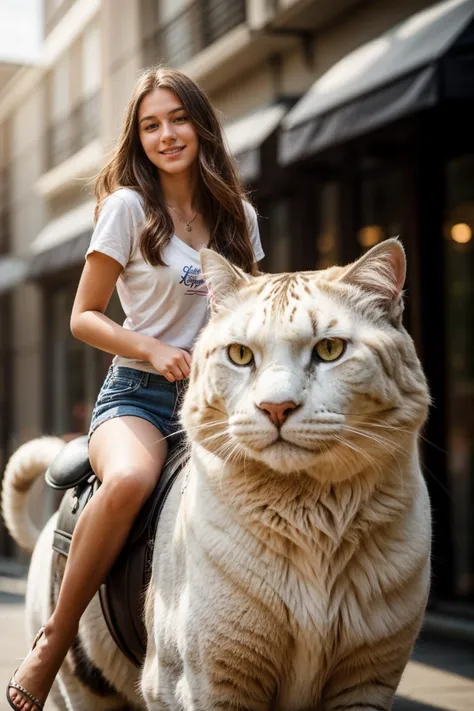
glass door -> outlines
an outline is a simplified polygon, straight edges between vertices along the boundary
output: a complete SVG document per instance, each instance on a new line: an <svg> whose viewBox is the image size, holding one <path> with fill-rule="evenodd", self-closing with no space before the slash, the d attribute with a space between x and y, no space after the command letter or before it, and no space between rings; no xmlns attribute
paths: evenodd
<svg viewBox="0 0 474 711"><path fill-rule="evenodd" d="M294 268L293 237L293 230L291 224L291 201L287 198L275 198L263 202L259 219L259 226L263 248L265 252L265 257L261 264L261 269L266 272L278 273L289 271Z"/></svg>
<svg viewBox="0 0 474 711"><path fill-rule="evenodd" d="M402 205L403 191L402 169L386 167L387 169L367 174L362 176L360 186L360 225L356 236L361 254L383 240L392 237L402 236L403 228L403 209Z"/></svg>
<svg viewBox="0 0 474 711"><path fill-rule="evenodd" d="M446 346L447 350L447 386L448 466L453 502L453 543L455 592L460 598L474 600L474 372L474 204L474 153L449 161L446 166L446 208L444 226L445 277L447 302Z"/></svg>
<svg viewBox="0 0 474 711"><path fill-rule="evenodd" d="M317 212L316 216L316 264L315 268L319 270L325 269L341 262L341 210L340 183L337 181L330 181L318 186L315 204Z"/></svg>
<svg viewBox="0 0 474 711"><path fill-rule="evenodd" d="M90 346L75 338L70 331L70 318L77 286L75 280L72 284L57 286L49 295L48 311L51 316L50 332L51 336L48 348L47 368L51 368L49 380L50 390L46 397L49 402L49 423L48 430L62 436L67 440L88 432L91 415L98 392L114 356ZM124 316L117 296L114 292L106 314L117 323L122 324Z"/></svg>

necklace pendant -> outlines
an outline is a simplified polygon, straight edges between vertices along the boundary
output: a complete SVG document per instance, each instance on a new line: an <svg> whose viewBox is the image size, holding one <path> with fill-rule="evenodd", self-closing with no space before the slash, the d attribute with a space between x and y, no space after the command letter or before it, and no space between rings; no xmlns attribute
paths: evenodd
<svg viewBox="0 0 474 711"><path fill-rule="evenodd" d="M186 223L185 228L186 231L188 232L192 231L192 228L190 224L188 223Z"/></svg>

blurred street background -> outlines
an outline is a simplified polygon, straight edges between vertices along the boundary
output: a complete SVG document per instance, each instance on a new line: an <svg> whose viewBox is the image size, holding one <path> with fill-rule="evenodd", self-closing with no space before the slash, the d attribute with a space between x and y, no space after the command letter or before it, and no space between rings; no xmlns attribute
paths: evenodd
<svg viewBox="0 0 474 711"><path fill-rule="evenodd" d="M57 434L66 440L88 431L91 409L112 357L73 339L69 327L70 311L93 226L92 178L103 165L119 131L127 99L142 67L160 63L182 69L203 87L221 116L228 144L258 212L265 258L261 269L272 272L313 269L349 262L383 239L399 234L408 257L405 323L414 339L431 388L433 404L420 449L434 513L432 594L423 634L402 683L397 711L474 710L474 159L474 0L85 0L0 0L0 478L9 455L22 443L41 434ZM0 520L0 680L3 684L25 651L22 596L29 557L17 549ZM40 526L57 507L58 497L40 485L32 494L31 511ZM120 323L124 315L114 294L107 314ZM6 707L0 687L0 709Z"/></svg>

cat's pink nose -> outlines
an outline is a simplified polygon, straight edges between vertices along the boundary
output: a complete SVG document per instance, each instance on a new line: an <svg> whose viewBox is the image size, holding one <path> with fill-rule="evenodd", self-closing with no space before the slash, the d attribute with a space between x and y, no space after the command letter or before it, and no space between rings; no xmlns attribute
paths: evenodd
<svg viewBox="0 0 474 711"><path fill-rule="evenodd" d="M297 404L292 401L284 401L286 402L278 403L264 402L259 404L258 407L267 414L276 426L281 427L287 418L291 411L297 408Z"/></svg>

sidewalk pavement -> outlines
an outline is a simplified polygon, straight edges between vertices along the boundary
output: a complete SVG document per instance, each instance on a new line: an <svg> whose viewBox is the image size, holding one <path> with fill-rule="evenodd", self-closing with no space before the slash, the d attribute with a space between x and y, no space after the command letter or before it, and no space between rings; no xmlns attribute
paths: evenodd
<svg viewBox="0 0 474 711"><path fill-rule="evenodd" d="M410 662L406 668L399 686L393 711L474 711L474 645L469 642L424 632L418 640Z"/></svg>
<svg viewBox="0 0 474 711"><path fill-rule="evenodd" d="M459 640L425 631L418 640L414 652L402 678L393 707L393 711L474 711L474 643L464 640ZM23 596L25 581L2 575L0 579L0 711L9 709L2 693L10 676L27 650L24 626L24 601ZM45 711L53 711L53 704L47 704Z"/></svg>

